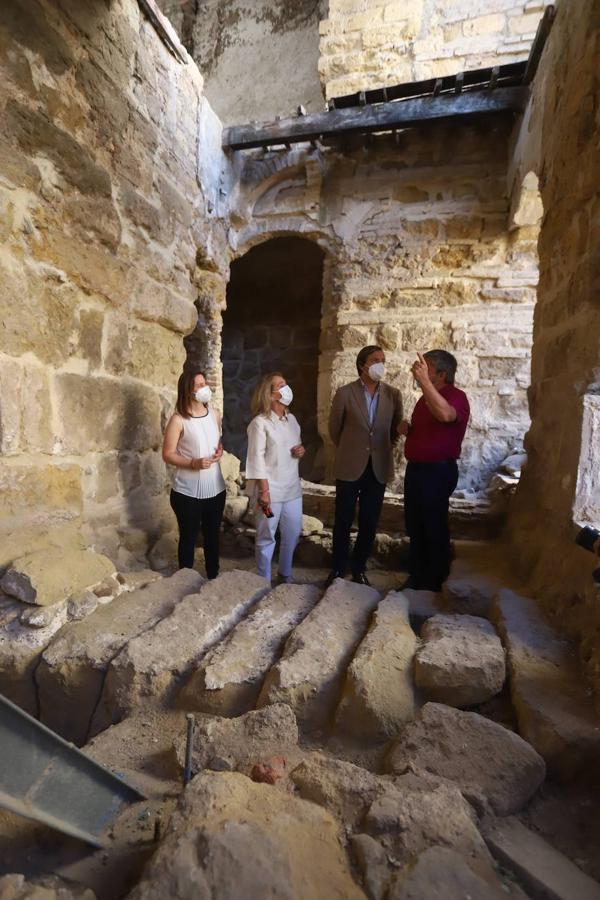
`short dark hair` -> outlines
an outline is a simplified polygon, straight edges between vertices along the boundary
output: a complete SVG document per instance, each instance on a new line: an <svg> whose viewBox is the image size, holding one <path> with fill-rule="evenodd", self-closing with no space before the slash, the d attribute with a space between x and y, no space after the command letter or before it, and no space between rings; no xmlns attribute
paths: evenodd
<svg viewBox="0 0 600 900"><path fill-rule="evenodd" d="M179 378L177 386L177 392L176 411L184 418L190 418L190 413L189 409L192 398L194 380L197 375L202 375L206 382L206 376L204 372L198 368L185 368Z"/></svg>
<svg viewBox="0 0 600 900"><path fill-rule="evenodd" d="M376 345L370 345L362 348L359 352L356 359L356 365L359 376L361 371L365 364L369 356L373 353L379 351L383 352L381 347Z"/></svg>
<svg viewBox="0 0 600 900"><path fill-rule="evenodd" d="M424 358L432 363L437 373L444 373L446 384L453 384L455 379L455 375L457 367L457 360L452 354L444 350L434 349L424 353Z"/></svg>

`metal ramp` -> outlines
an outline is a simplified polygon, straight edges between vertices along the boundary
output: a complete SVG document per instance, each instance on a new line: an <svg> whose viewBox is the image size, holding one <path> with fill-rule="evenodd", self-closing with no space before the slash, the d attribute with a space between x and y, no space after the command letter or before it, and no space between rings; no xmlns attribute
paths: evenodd
<svg viewBox="0 0 600 900"><path fill-rule="evenodd" d="M124 806L143 799L144 795L33 718L0 694L0 807L45 824L66 834L80 839L96 847L103 846L102 834Z"/></svg>

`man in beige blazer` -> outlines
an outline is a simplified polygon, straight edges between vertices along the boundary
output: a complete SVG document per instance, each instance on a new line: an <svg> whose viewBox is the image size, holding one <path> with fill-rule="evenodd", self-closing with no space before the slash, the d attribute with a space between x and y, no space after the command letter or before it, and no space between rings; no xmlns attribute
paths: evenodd
<svg viewBox="0 0 600 900"><path fill-rule="evenodd" d="M336 449L334 472L336 480L336 499L333 538L333 568L327 580L327 587L338 577L344 577L348 566L350 533L358 500L358 533L349 564L354 582L369 584L365 572L367 561L373 546L386 484L393 476L393 443L398 439L397 428L402 419L402 402L400 392L382 381L385 371L385 354L379 346L371 345L360 350L356 362L359 379L338 389L333 400L329 421L329 432Z"/></svg>

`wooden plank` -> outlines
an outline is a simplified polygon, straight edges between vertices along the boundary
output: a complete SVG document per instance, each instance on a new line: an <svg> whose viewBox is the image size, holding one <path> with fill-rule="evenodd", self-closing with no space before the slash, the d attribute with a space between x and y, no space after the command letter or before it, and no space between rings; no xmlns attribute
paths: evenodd
<svg viewBox="0 0 600 900"><path fill-rule="evenodd" d="M461 117L523 111L529 93L526 88L518 86L507 88L496 88L493 92L485 91L464 92L457 95L430 96L407 100L333 110L313 114L300 118L289 118L256 126L248 125L228 127L223 134L223 148L246 149L267 145L281 145L288 143L307 142L320 136L339 135L355 132L391 131L398 127L406 128L425 122Z"/></svg>
<svg viewBox="0 0 600 900"><path fill-rule="evenodd" d="M185 64L189 61L185 49L180 42L178 36L170 22L163 14L156 4L155 0L138 0L139 5L151 23L161 40L177 60Z"/></svg>
<svg viewBox="0 0 600 900"><path fill-rule="evenodd" d="M544 47L556 15L556 10L554 5L549 5L545 10L542 18L539 23L534 40L532 44L523 79L523 84L530 84L535 76Z"/></svg>

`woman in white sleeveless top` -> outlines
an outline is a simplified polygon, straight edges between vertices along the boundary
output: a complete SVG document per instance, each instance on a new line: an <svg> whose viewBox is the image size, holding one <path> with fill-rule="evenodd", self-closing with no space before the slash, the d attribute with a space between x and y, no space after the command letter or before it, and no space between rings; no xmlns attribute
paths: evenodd
<svg viewBox="0 0 600 900"><path fill-rule="evenodd" d="M291 582L293 555L301 533L302 523L302 496L298 462L304 454L299 423L288 408L293 398L292 390L280 372L265 375L255 390L252 401L253 418L248 427L248 449L246 467L246 478L251 499L256 503L256 527L255 548L258 574L271 581L271 563L275 545L277 527L280 532L278 583Z"/></svg>
<svg viewBox="0 0 600 900"><path fill-rule="evenodd" d="M210 405L211 390L202 371L183 371L179 379L176 412L171 416L165 431L162 455L165 462L177 467L169 500L176 516L179 528L178 560L180 568L193 568L195 549L198 533L202 530L206 572L208 579L216 578L219 571L219 536L226 496L226 489L219 462L223 452L220 418Z"/></svg>

